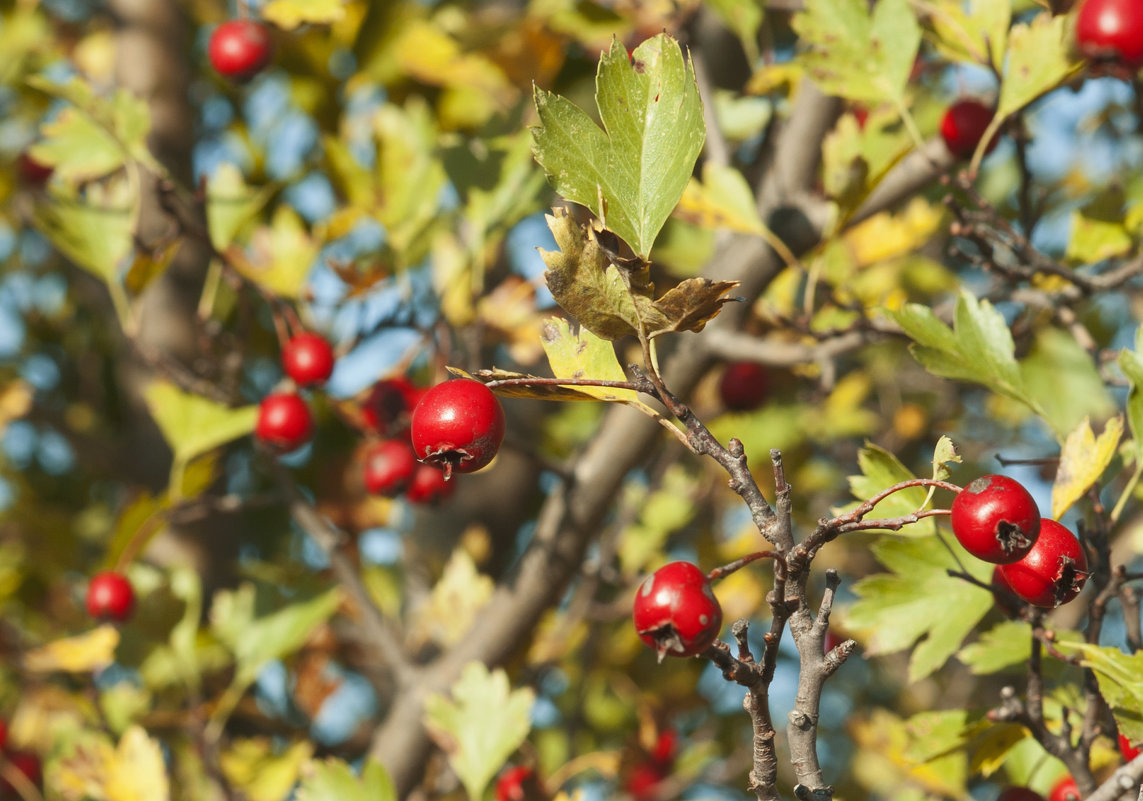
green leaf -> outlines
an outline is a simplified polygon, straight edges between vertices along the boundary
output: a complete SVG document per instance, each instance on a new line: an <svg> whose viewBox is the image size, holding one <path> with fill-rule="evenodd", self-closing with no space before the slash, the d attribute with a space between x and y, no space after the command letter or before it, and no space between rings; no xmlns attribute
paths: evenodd
<svg viewBox="0 0 1143 801"><path fill-rule="evenodd" d="M1124 349L1120 352L1117 363L1130 383L1130 388L1126 405L1126 415L1134 440L1134 448L1137 465L1143 464L1143 325L1136 330L1135 351Z"/></svg>
<svg viewBox="0 0 1143 801"><path fill-rule="evenodd" d="M980 366L990 383L996 382L998 391L1020 400L1021 377L1014 353L1014 345L1009 327L1003 316L985 299L978 301L965 290L958 298L955 314L955 329L959 354L967 364Z"/></svg>
<svg viewBox="0 0 1143 801"><path fill-rule="evenodd" d="M1008 66L1002 80L996 114L988 132L982 138L982 143L990 140L992 134L1008 116L1021 109L1043 94L1055 88L1083 69L1084 61L1075 58L1068 31L1070 19L1067 15L1052 16L1047 10L1033 18L1030 23L1013 25L1009 34L1007 53Z"/></svg>
<svg viewBox="0 0 1143 801"><path fill-rule="evenodd" d="M1094 672L1101 694L1113 713L1120 731L1132 742L1143 741L1143 653L1125 654L1117 648L1079 642L1071 643L1060 643L1061 650L1074 649L1082 655L1081 664Z"/></svg>
<svg viewBox="0 0 1143 801"><path fill-rule="evenodd" d="M953 539L947 543L959 559L959 564L950 551L931 540L884 537L873 546L873 554L890 572L867 577L858 582L853 589L859 599L850 609L846 617L848 627L868 632L867 651L871 655L897 652L915 646L910 657L908 673L910 681L917 681L936 671L956 652L964 638L994 605L991 593L962 579L948 576L949 569L960 572L962 568L981 581L989 580L992 565L972 558Z"/></svg>
<svg viewBox="0 0 1143 801"><path fill-rule="evenodd" d="M906 88L921 39L922 31L907 0L880 0L871 6L851 0L807 0L804 11L793 17L792 25L808 48L797 57L817 84L829 94L872 104L885 102L903 109Z"/></svg>
<svg viewBox="0 0 1143 801"><path fill-rule="evenodd" d="M1045 328L1036 333L1030 350L1020 363L1024 393L1029 397L1036 398L1041 414L1057 439L1061 441L1087 417L1094 419L1106 419L1115 413L1117 406L1109 395L1107 385L1089 354L1072 334L1057 328ZM1060 382L1059 375L1068 375L1068 381Z"/></svg>
<svg viewBox="0 0 1143 801"><path fill-rule="evenodd" d="M51 198L51 202L37 205L33 211L33 225L51 241L52 245L77 266L86 270L109 284L120 281L120 265L132 249L133 206L137 200L124 180L105 184L91 185L82 197L56 195Z"/></svg>
<svg viewBox="0 0 1143 801"><path fill-rule="evenodd" d="M758 55L757 34L764 18L764 2L760 0L707 0L705 5L721 19L724 25L736 35L742 44L750 63L755 63Z"/></svg>
<svg viewBox="0 0 1143 801"><path fill-rule="evenodd" d="M490 673L482 663L473 662L466 665L459 680L451 687L450 698L435 693L426 700L426 725L432 738L447 754L450 764L465 787L470 801L480 801L493 777L512 753L523 743L529 732L534 693L531 689L511 690L507 675L501 668Z"/></svg>
<svg viewBox="0 0 1143 801"><path fill-rule="evenodd" d="M254 405L232 408L203 397L184 392L172 383L164 380L155 380L146 388L144 396L151 413L171 448L176 460L185 462L253 431L257 420L258 407Z"/></svg>
<svg viewBox="0 0 1143 801"><path fill-rule="evenodd" d="M612 344L582 327L576 332L571 331L571 324L566 319L553 317L544 321L541 331L541 339L553 376L560 378L586 378L611 381L624 381L629 380L618 361ZM579 393L600 400L640 404L638 393L632 390L585 386L574 388Z"/></svg>
<svg viewBox="0 0 1143 801"><path fill-rule="evenodd" d="M230 259L241 273L273 293L285 298L296 299L300 297L307 278L320 252L321 243L309 233L301 217L289 206L279 205L275 210L270 226L257 228L252 237L253 259L248 259L240 249L233 247L227 252Z"/></svg>
<svg viewBox="0 0 1143 801"><path fill-rule="evenodd" d="M604 129L567 99L537 88L533 94L541 123L533 129L535 156L559 194L592 210L610 230L626 242L640 258L647 259L654 240L682 194L706 137L702 106L693 72L676 41L663 32L642 42L629 59L626 49L616 38L600 61L596 79L596 100Z"/></svg>
<svg viewBox="0 0 1143 801"><path fill-rule="evenodd" d="M408 263L416 263L426 231L438 217L441 193L446 184L447 176L436 149L438 134L432 112L424 101L418 98L408 100L403 108L388 103L377 111L373 121L378 150L377 155L374 216L386 227L393 250L398 253L418 247L405 255Z"/></svg>
<svg viewBox="0 0 1143 801"><path fill-rule="evenodd" d="M358 777L349 765L339 759L329 758L322 761L313 761L303 768L304 778L297 790L296 801L397 801L396 790L385 768L377 761L369 759Z"/></svg>
<svg viewBox="0 0 1143 801"><path fill-rule="evenodd" d="M946 480L950 474L947 464L962 464L963 460L958 451L954 442L946 435L942 435L934 449L934 453L932 462L933 468L932 479L937 480Z"/></svg>
<svg viewBox="0 0 1143 801"><path fill-rule="evenodd" d="M989 675L1016 666L1022 666L1031 656L1031 631L1028 624L1020 621L1005 621L995 626L981 636L979 640L962 648L957 655L959 660L969 667L972 673L978 675Z"/></svg>
<svg viewBox="0 0 1143 801"><path fill-rule="evenodd" d="M968 61L1002 70L1012 11L1011 0L971 0L967 6L959 0L936 0L928 6L937 49L946 57L955 61Z"/></svg>
<svg viewBox="0 0 1143 801"><path fill-rule="evenodd" d="M314 746L310 741L302 740L284 748L279 747L267 737L235 739L229 748L220 754L220 766L229 783L249 801L283 801L290 796L296 785L301 768L311 757Z"/></svg>
<svg viewBox="0 0 1143 801"><path fill-rule="evenodd" d="M207 181L206 211L211 243L217 251L225 251L234 241L240 230L259 213L275 190L272 185L256 189L249 186L237 166L229 163L222 163Z"/></svg>
<svg viewBox="0 0 1143 801"><path fill-rule="evenodd" d="M858 500L865 501L892 485L916 478L891 452L867 442L858 455L858 464L862 472L849 478L850 491ZM928 497L928 490L922 486L896 492L877 504L867 518L892 518L911 514L920 510ZM900 534L923 537L935 533L935 522L931 519L924 519L903 529Z"/></svg>
<svg viewBox="0 0 1143 801"><path fill-rule="evenodd" d="M1071 215L1071 235L1068 241L1066 255L1070 261L1081 264L1089 264L1127 254L1135 244L1135 232L1129 229L1125 217L1125 194L1121 187L1112 187L1102 192L1081 208L1073 211Z"/></svg>

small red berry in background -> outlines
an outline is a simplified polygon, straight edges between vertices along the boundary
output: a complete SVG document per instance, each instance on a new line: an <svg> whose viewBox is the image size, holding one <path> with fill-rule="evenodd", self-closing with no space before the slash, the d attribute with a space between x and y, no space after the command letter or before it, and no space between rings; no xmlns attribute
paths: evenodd
<svg viewBox="0 0 1143 801"><path fill-rule="evenodd" d="M208 45L208 57L215 70L224 77L242 82L248 81L264 69L271 61L273 45L268 27L257 21L249 19L235 19L220 24L211 35Z"/></svg>
<svg viewBox="0 0 1143 801"><path fill-rule="evenodd" d="M633 608L633 623L640 638L657 651L660 660L666 655L683 657L700 654L717 639L722 624L722 611L705 573L692 563L679 561L667 564L645 579L637 591Z"/></svg>
<svg viewBox="0 0 1143 801"><path fill-rule="evenodd" d="M1045 799L1038 793L1027 788L1014 786L1005 788L997 797L996 801L1045 801Z"/></svg>
<svg viewBox="0 0 1143 801"><path fill-rule="evenodd" d="M36 754L25 751L13 751L2 756L30 782L38 787L42 780L42 768L41 761ZM24 798L22 794L17 791L7 780L0 778L0 797Z"/></svg>
<svg viewBox="0 0 1143 801"><path fill-rule="evenodd" d="M643 801L653 796L659 785L669 774L669 768L652 761L647 761L634 765L624 782L624 790L637 801Z"/></svg>
<svg viewBox="0 0 1143 801"><path fill-rule="evenodd" d="M535 783L535 774L533 768L526 766L514 766L506 769L502 772L496 784L495 795L497 801L524 801L536 794L529 792L529 785Z"/></svg>
<svg viewBox="0 0 1143 801"><path fill-rule="evenodd" d="M1108 61L1121 65L1133 71L1143 67L1143 5L1137 0L1087 0L1081 4L1076 16L1075 30L1076 42L1081 55L1088 59Z"/></svg>
<svg viewBox="0 0 1143 801"><path fill-rule="evenodd" d="M1082 589L1087 578L1087 562L1081 544L1067 528L1055 521L1045 518L1041 522L1040 534L1033 547L1020 561L1002 566L1001 570L1004 578L1016 594L1028 603L1041 607L1052 608L1073 600Z"/></svg>
<svg viewBox="0 0 1143 801"><path fill-rule="evenodd" d="M446 499L454 492L456 484L446 479L442 471L430 465L421 463L416 466L404 496L409 502L416 504L436 504Z"/></svg>
<svg viewBox="0 0 1143 801"><path fill-rule="evenodd" d="M40 187L47 183L54 172L54 168L38 161L26 151L20 154L17 164L18 175L21 182L27 186Z"/></svg>
<svg viewBox="0 0 1143 801"><path fill-rule="evenodd" d="M366 451L364 465L363 476L366 489L370 494L393 496L401 493L409 486L418 464L410 443L406 440L395 439L383 441L372 446Z"/></svg>
<svg viewBox="0 0 1143 801"><path fill-rule="evenodd" d="M503 410L497 398L483 383L469 379L454 379L427 389L412 414L410 433L414 449L418 458L443 470L447 479L452 472L465 473L475 472L490 463L497 453L504 437L506 424Z"/></svg>
<svg viewBox="0 0 1143 801"><path fill-rule="evenodd" d="M404 375L379 381L371 388L369 395L361 404L361 412L367 426L383 436L390 436L407 425L409 415L419 401L425 391L413 385Z"/></svg>
<svg viewBox="0 0 1143 801"><path fill-rule="evenodd" d="M333 350L329 343L319 335L307 332L296 335L287 342L282 351L282 364L285 372L299 387L322 383L328 379L333 370L335 360Z"/></svg>
<svg viewBox="0 0 1143 801"><path fill-rule="evenodd" d="M735 411L749 411L760 407L766 399L770 388L770 381L767 371L762 365L752 362L737 362L726 365L719 382L719 395L725 407Z"/></svg>
<svg viewBox="0 0 1143 801"><path fill-rule="evenodd" d="M256 438L283 452L295 450L309 440L313 432L313 419L308 407L301 397L292 393L274 393L264 398L260 405L255 431Z"/></svg>
<svg viewBox="0 0 1143 801"><path fill-rule="evenodd" d="M950 519L952 531L965 550L982 560L998 564L1008 564L1023 558L1033 547L1040 531L1040 513L1030 493L1018 482L1004 476L985 475L969 483L952 501Z"/></svg>
<svg viewBox="0 0 1143 801"><path fill-rule="evenodd" d="M1118 734L1118 743L1119 749L1126 762L1130 762L1141 753L1143 753L1143 745L1136 747L1132 746L1127 737L1122 734Z"/></svg>
<svg viewBox="0 0 1143 801"><path fill-rule="evenodd" d="M973 154L994 116L994 110L980 101L969 99L965 99L956 102L947 109L941 123L940 132L949 151L958 158L967 158ZM999 140L994 138L987 145L985 153L991 153Z"/></svg>
<svg viewBox="0 0 1143 801"><path fill-rule="evenodd" d="M91 578L87 591L85 605L90 616L98 620L107 620L122 622L129 618L134 608L135 598L133 589L128 579L122 574L111 571L105 571L97 574Z"/></svg>
<svg viewBox="0 0 1143 801"><path fill-rule="evenodd" d="M0 718L0 750L2 750L6 747L7 739L7 722Z"/></svg>
<svg viewBox="0 0 1143 801"><path fill-rule="evenodd" d="M1071 776L1067 776L1058 782L1051 791L1048 797L1048 801L1080 801L1081 797L1076 782Z"/></svg>

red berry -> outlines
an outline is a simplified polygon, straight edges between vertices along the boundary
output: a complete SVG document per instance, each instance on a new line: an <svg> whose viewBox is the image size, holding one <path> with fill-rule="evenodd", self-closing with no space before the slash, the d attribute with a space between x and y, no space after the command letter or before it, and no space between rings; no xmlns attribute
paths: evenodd
<svg viewBox="0 0 1143 801"><path fill-rule="evenodd" d="M0 758L6 758L10 765L20 772L34 785L39 786L42 780L42 768L40 759L36 754L25 751L15 751L4 755L0 755ZM0 778L0 797L8 797L23 798L22 794L17 791L7 780Z"/></svg>
<svg viewBox="0 0 1143 801"><path fill-rule="evenodd" d="M624 790L637 801L642 801L653 796L658 786L667 776L669 771L668 767L655 762L642 762L634 766L624 782Z"/></svg>
<svg viewBox="0 0 1143 801"><path fill-rule="evenodd" d="M1087 0L1079 8L1076 18L1076 40L1080 53L1088 59L1113 61L1135 71L1143 66L1143 4L1138 0Z"/></svg>
<svg viewBox="0 0 1143 801"><path fill-rule="evenodd" d="M535 775L532 768L525 766L515 766L508 768L502 772L496 784L495 795L497 801L524 801L529 795L526 790L525 783L531 781Z"/></svg>
<svg viewBox="0 0 1143 801"><path fill-rule="evenodd" d="M986 475L973 480L954 499L951 505L951 524L954 535L968 552L980 559L998 564L1012 563L1024 557L1036 541L1040 526L1040 513L1030 493L1018 482L1004 476Z"/></svg>
<svg viewBox="0 0 1143 801"><path fill-rule="evenodd" d="M298 386L306 386L321 383L328 379L334 368L334 355L330 344L322 337L313 333L303 333L295 336L288 341L282 351L282 364L285 372Z"/></svg>
<svg viewBox="0 0 1143 801"><path fill-rule="evenodd" d="M671 728L665 728L658 735L654 747L650 753L652 759L659 763L668 764L672 763L674 758L677 744L677 732Z"/></svg>
<svg viewBox="0 0 1143 801"><path fill-rule="evenodd" d="M1027 788L1011 786L1003 789L995 801L1045 801L1041 795Z"/></svg>
<svg viewBox="0 0 1143 801"><path fill-rule="evenodd" d="M491 463L501 445L505 432L505 418L503 410L495 395L482 383L469 379L457 379L438 384L425 392L411 416L411 439L418 458L441 468L448 479L452 472L471 473Z"/></svg>
<svg viewBox="0 0 1143 801"><path fill-rule="evenodd" d="M243 82L252 78L270 63L273 48L269 29L262 23L249 19L235 19L220 24L211 35L208 45L208 56L213 67L222 76Z"/></svg>
<svg viewBox="0 0 1143 801"><path fill-rule="evenodd" d="M1068 529L1055 521L1045 518L1041 522L1041 529L1035 544L1024 558L1014 563L1005 565L1001 569L1003 576L1016 594L1027 602L1040 607L1053 608L1073 600L1082 589L1088 575L1086 558L1079 542Z"/></svg>
<svg viewBox="0 0 1143 801"><path fill-rule="evenodd" d="M1119 749L1126 762L1130 762L1141 753L1143 753L1143 743L1138 747L1133 747L1125 735L1119 733L1118 738Z"/></svg>
<svg viewBox="0 0 1143 801"><path fill-rule="evenodd" d="M309 408L301 397L292 393L275 393L264 398L260 405L255 434L258 439L282 451L292 451L308 441L312 435L313 423Z"/></svg>
<svg viewBox="0 0 1143 801"><path fill-rule="evenodd" d="M1010 618L1018 617L1020 609L1020 600L1004 576L1002 566L998 565L993 570L990 584L993 590L993 594L995 605Z"/></svg>
<svg viewBox="0 0 1143 801"><path fill-rule="evenodd" d="M444 500L452 494L455 488L455 482L448 481L441 470L426 464L417 464L405 493L405 499L414 504L434 504Z"/></svg>
<svg viewBox="0 0 1143 801"><path fill-rule="evenodd" d="M19 155L17 167L19 178L25 185L37 187L42 186L49 180L54 171L52 166L41 163L25 151Z"/></svg>
<svg viewBox="0 0 1143 801"><path fill-rule="evenodd" d="M727 365L721 376L719 384L719 394L725 407L737 411L747 411L755 409L762 405L768 394L770 382L766 369L762 365L752 362L738 362Z"/></svg>
<svg viewBox="0 0 1143 801"><path fill-rule="evenodd" d="M365 487L369 493L388 496L396 496L409 486L418 464L410 443L406 440L387 440L374 445L366 452L363 472ZM435 468L429 468L438 473Z"/></svg>
<svg viewBox="0 0 1143 801"><path fill-rule="evenodd" d="M6 747L7 739L7 723L2 719L0 719L0 752Z"/></svg>
<svg viewBox="0 0 1143 801"><path fill-rule="evenodd" d="M636 631L644 642L656 649L661 660L664 655L692 656L702 652L717 639L722 621L722 611L705 574L694 564L679 561L667 564L645 579L636 593L633 610L633 620Z"/></svg>
<svg viewBox="0 0 1143 801"><path fill-rule="evenodd" d="M950 152L958 158L966 158L973 154L994 116L994 109L976 100L965 99L956 102L947 109L941 123L941 134ZM990 153L999 141L994 137L986 148L985 153Z"/></svg>
<svg viewBox="0 0 1143 801"><path fill-rule="evenodd" d="M1081 798L1076 781L1070 776L1066 776L1055 785L1048 796L1048 801L1079 801Z"/></svg>
<svg viewBox="0 0 1143 801"><path fill-rule="evenodd" d="M135 601L133 588L125 576L116 572L106 571L97 574L90 579L86 597L86 608L90 616L98 620L109 620L121 622L129 618L133 610Z"/></svg>
<svg viewBox="0 0 1143 801"><path fill-rule="evenodd" d="M424 391L413 385L404 375L389 379L385 379L377 382L361 405L362 416L369 427L383 436L389 436L405 426L409 414L419 401Z"/></svg>

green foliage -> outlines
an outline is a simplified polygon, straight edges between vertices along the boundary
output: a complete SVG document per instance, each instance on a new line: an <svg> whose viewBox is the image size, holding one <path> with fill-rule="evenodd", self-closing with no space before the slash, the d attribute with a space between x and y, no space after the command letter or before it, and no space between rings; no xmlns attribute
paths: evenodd
<svg viewBox="0 0 1143 801"><path fill-rule="evenodd" d="M344 762L332 758L310 764L306 776L298 788L297 795L298 801L396 801L397 795L388 774L380 763L369 760L358 775Z"/></svg>
<svg viewBox="0 0 1143 801"><path fill-rule="evenodd" d="M986 675L1023 666L1031 654L1031 631L1029 625L1020 621L1006 621L994 626L982 634L979 640L963 647L957 654L958 659L970 668L974 674Z"/></svg>

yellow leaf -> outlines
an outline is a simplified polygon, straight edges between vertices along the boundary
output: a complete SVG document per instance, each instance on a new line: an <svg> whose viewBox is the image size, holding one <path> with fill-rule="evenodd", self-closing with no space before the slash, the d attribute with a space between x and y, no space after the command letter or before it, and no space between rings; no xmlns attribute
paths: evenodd
<svg viewBox="0 0 1143 801"><path fill-rule="evenodd" d="M344 0L271 0L262 10L261 15L266 20L285 30L292 30L302 24L329 24L338 22L345 18L346 12Z"/></svg>
<svg viewBox="0 0 1143 801"><path fill-rule="evenodd" d="M1102 434L1096 439L1087 417L1065 440L1052 493L1052 518L1058 519L1097 481L1115 456L1123 431L1123 417L1117 417L1108 421Z"/></svg>
<svg viewBox="0 0 1143 801"><path fill-rule="evenodd" d="M465 551L457 549L453 554L445 568L444 572L434 587L427 603L418 610L414 628L416 637L423 641L431 641L446 645L454 643L466 632L480 610L491 597L494 587L492 579L478 571L472 557Z"/></svg>
<svg viewBox="0 0 1143 801"><path fill-rule="evenodd" d="M220 758L222 769L228 780L251 801L280 801L291 793L300 776L301 767L312 757L313 747L309 741L299 741L281 753L277 753L269 738L237 739L231 748L222 754Z"/></svg>
<svg viewBox="0 0 1143 801"><path fill-rule="evenodd" d="M726 228L733 231L761 235L765 230L755 204L753 194L741 172L733 168L706 163L703 168L702 182L692 176L673 214L689 223L708 228Z"/></svg>
<svg viewBox="0 0 1143 801"><path fill-rule="evenodd" d="M859 267L870 265L889 259L913 253L929 240L941 224L942 216L938 208L920 198L916 198L899 214L893 215L886 212L876 215L854 227L847 237L854 260Z"/></svg>
<svg viewBox="0 0 1143 801"><path fill-rule="evenodd" d="M66 671L82 673L99 670L108 666L114 661L114 654L120 639L119 631L111 625L103 625L87 633L73 637L57 640L32 651L25 656L25 665L28 670L36 672Z"/></svg>
<svg viewBox="0 0 1143 801"><path fill-rule="evenodd" d="M276 209L269 228L262 227L254 232L251 243L255 254L253 260L248 260L243 252L236 248L230 248L229 255L239 271L268 290L285 298L296 299L301 295L307 277L319 253L321 245L307 230L300 216L287 206L283 205Z"/></svg>
<svg viewBox="0 0 1143 801"><path fill-rule="evenodd" d="M170 789L162 752L157 742L149 738L145 730L138 726L132 726L124 734L119 743L114 759L108 767L105 787L107 801L169 801Z"/></svg>

